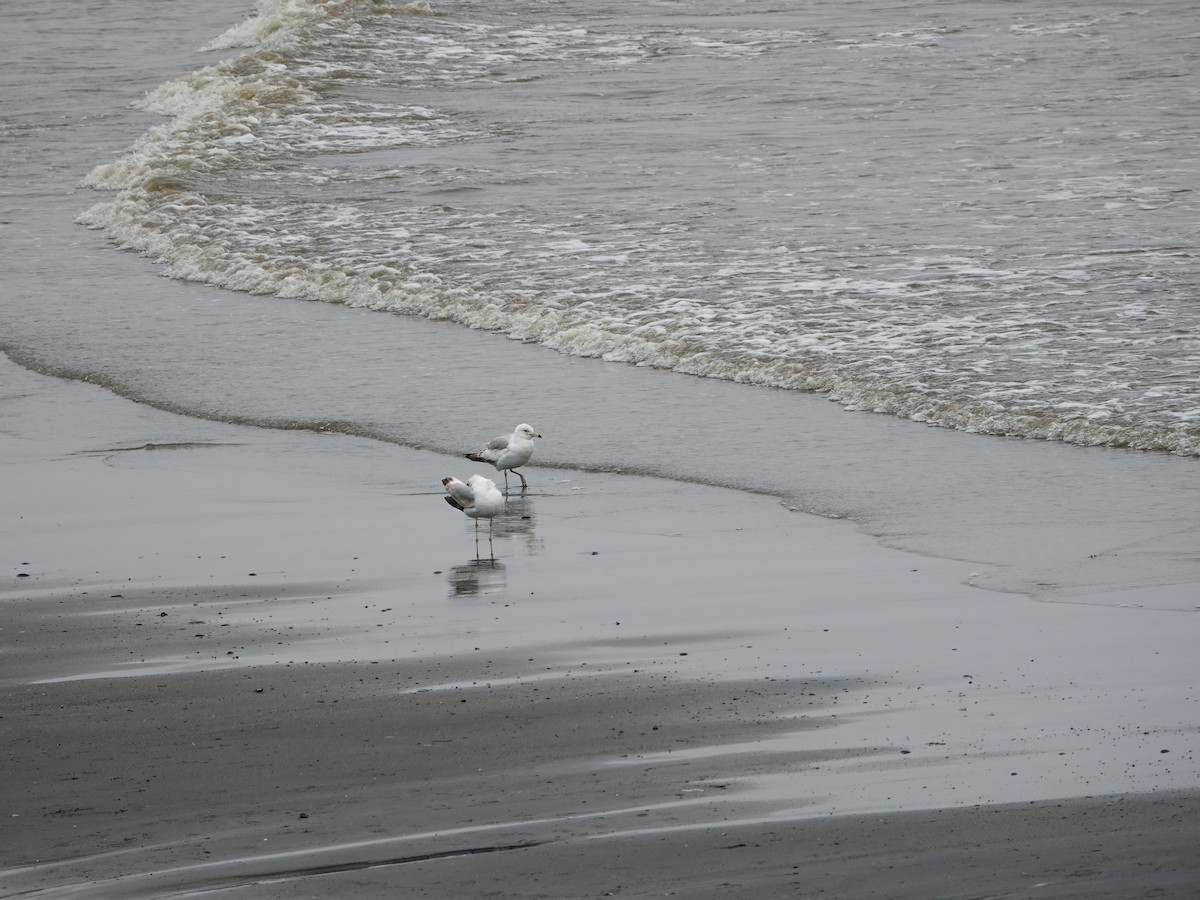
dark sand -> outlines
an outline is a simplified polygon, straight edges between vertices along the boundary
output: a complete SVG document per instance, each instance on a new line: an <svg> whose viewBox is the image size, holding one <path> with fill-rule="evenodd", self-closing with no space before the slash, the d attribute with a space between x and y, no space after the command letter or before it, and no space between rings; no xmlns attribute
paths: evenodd
<svg viewBox="0 0 1200 900"><path fill-rule="evenodd" d="M887 551L846 525L788 513L771 499L642 479L530 470L532 489L498 528L496 562L475 563L471 525L439 499L438 476L466 472L458 460L343 437L265 432L186 420L119 400L96 388L35 376L5 362L0 457L5 465L3 622L0 632L0 896L119 898L184 896L297 897L1200 897L1200 829L1191 615L1039 603L967 588L968 565Z"/></svg>
<svg viewBox="0 0 1200 900"><path fill-rule="evenodd" d="M304 897L589 897L616 896L746 897L1189 897L1200 883L1200 795L1177 793L846 817L772 819L770 804L740 805L717 765L613 767L605 761L726 739L752 740L782 726L771 715L782 708L828 705L842 686L826 683L648 684L640 679L581 679L571 684L484 686L439 692L403 693L404 686L454 676L486 678L488 674L420 664L399 670L394 666L316 666L20 686L4 690L6 805L22 814L5 827L5 896L41 888L51 896L155 897L202 890L205 896ZM820 755L760 760L750 753L738 766L820 766ZM87 884L78 894L52 887Z"/></svg>

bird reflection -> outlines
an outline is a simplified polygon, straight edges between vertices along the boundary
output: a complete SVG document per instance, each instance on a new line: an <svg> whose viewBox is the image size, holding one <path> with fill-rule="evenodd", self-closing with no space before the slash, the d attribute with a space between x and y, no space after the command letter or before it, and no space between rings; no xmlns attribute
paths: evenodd
<svg viewBox="0 0 1200 900"><path fill-rule="evenodd" d="M535 526L534 499L527 494L507 497L503 512L493 519L493 538L501 551L510 541L524 546L526 554L531 555L541 552L543 545L542 540L537 536ZM494 558L476 558L462 565L454 566L447 571L451 597L467 597L489 595L507 590L507 578L505 565Z"/></svg>
<svg viewBox="0 0 1200 900"><path fill-rule="evenodd" d="M543 541L537 536L535 527L534 500L528 494L508 497L502 512L491 519L492 537L501 553L511 541L523 545L526 555L539 554L543 548ZM505 591L507 587L507 578L504 564L493 557L489 558L478 557L465 564L451 567L447 573L451 597L466 597L486 595Z"/></svg>
<svg viewBox="0 0 1200 900"><path fill-rule="evenodd" d="M474 559L465 564L452 567L449 573L450 597L464 597L485 595L504 591L507 587L506 573L504 564L493 559Z"/></svg>
<svg viewBox="0 0 1200 900"><path fill-rule="evenodd" d="M509 496L506 501L504 512L495 519L495 538L500 541L517 540L524 545L526 553L531 555L539 553L543 546L542 540L537 537L535 530L536 519L534 511L534 499L525 493L515 496Z"/></svg>

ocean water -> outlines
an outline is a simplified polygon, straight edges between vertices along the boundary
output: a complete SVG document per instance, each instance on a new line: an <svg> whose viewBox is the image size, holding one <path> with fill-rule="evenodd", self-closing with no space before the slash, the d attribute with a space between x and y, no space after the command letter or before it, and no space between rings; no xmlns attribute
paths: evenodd
<svg viewBox="0 0 1200 900"><path fill-rule="evenodd" d="M940 4L858 5L837 11L712 2L639 4L631 10L580 3L401 3L267 0L257 14L209 42L224 58L159 85L141 104L168 117L114 161L100 161L85 183L114 193L81 216L119 244L160 259L173 277L250 291L449 320L572 353L761 385L823 392L849 406L972 431L1200 454L1200 227L1196 10L1190 4Z"/></svg>
<svg viewBox="0 0 1200 900"><path fill-rule="evenodd" d="M990 567L979 582L1048 599L1193 607L1200 564L1200 265L1197 247L1200 11L1186 2L794 4L646 2L638 5L320 0L164 4L143 0L93 4L64 22L30 0L7 3L0 122L7 290L0 316L0 348L26 366L101 383L129 397L187 414L271 426L347 431L451 453L527 419L546 435L538 463L696 480L774 494L796 509L852 519L890 543Z"/></svg>

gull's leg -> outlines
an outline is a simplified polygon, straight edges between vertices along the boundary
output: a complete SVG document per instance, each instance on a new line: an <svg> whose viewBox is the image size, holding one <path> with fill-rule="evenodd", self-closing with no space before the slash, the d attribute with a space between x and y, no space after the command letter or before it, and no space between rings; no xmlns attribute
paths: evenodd
<svg viewBox="0 0 1200 900"><path fill-rule="evenodd" d="M488 532L489 548L490 557L494 562L494 549L492 541L492 526L495 518L489 518L489 528Z"/></svg>
<svg viewBox="0 0 1200 900"><path fill-rule="evenodd" d="M521 486L523 490L527 489L527 482L523 474L517 469L513 469L514 473L518 475L521 481Z"/></svg>

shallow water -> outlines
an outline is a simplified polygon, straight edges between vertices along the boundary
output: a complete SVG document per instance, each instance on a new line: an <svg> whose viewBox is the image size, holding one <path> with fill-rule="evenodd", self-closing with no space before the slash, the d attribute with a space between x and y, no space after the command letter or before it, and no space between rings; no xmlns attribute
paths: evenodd
<svg viewBox="0 0 1200 900"><path fill-rule="evenodd" d="M645 5L635 12L564 6L412 8L374 4L291 5L318 14L307 31L278 30L263 47L235 47L250 31L219 37L247 11L225 2L197 10L138 3L84 11L67 26L32 3L14 3L4 46L5 247L10 275L0 318L2 348L23 364L104 384L128 396L189 414L250 423L349 431L455 453L528 419L545 435L536 464L646 473L771 493L792 507L851 519L897 546L999 566L980 581L1046 599L1194 607L1200 471L1191 457L979 436L844 410L817 393L731 383L739 380L818 388L852 404L960 427L1194 451L1197 409L1192 102L1188 7L1097 5L1066 15L1035 3L999 10L968 4L827 13L819 21L767 10ZM192 280L287 294L291 299L228 292ZM164 260L113 251L110 236ZM633 368L570 354L648 363ZM652 365L720 376L700 380Z"/></svg>

